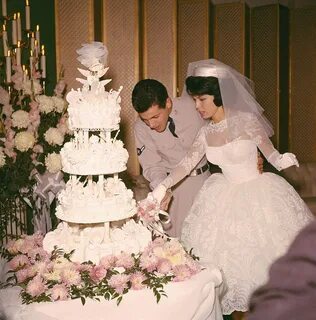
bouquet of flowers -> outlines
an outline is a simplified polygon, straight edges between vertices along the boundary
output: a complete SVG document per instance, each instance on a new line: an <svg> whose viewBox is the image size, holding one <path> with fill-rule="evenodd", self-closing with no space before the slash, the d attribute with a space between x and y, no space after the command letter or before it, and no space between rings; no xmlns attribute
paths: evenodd
<svg viewBox="0 0 316 320"><path fill-rule="evenodd" d="M190 254L186 252L177 239L170 239L159 237L150 242L143 252L138 254L128 254L123 252L118 255L108 255L101 258L97 265L89 261L81 263L71 262L72 252L66 253L56 247L52 252L48 252L43 249L43 238L41 234L36 233L31 236L24 235L17 240L9 242L1 255L8 260L9 276L4 287L12 285L21 287L21 295L23 303L28 304L34 302L45 302L80 298L84 305L86 298L100 300L103 296L105 300L116 299L118 305L129 290L140 290L146 288L152 289L158 303L162 296L166 296L164 285L170 282L184 281L201 271L201 266Z"/></svg>
<svg viewBox="0 0 316 320"><path fill-rule="evenodd" d="M19 197L26 200L31 207L34 201L33 195L34 187L38 180L36 177L47 171L54 174L61 170L61 161L59 152L64 142L70 139L71 133L67 126L67 114L66 110L67 104L63 97L65 86L64 80L61 78L55 88L53 96L48 96L43 93L39 72L34 71L31 80L27 77L20 66L14 65L13 68L15 72L12 78L12 84L9 88L0 87L0 121L3 127L0 133L0 203L4 202L8 199Z"/></svg>

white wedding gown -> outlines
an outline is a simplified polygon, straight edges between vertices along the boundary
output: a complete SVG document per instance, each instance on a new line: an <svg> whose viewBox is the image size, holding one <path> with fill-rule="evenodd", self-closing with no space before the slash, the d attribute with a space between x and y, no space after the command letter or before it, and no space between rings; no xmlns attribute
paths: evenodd
<svg viewBox="0 0 316 320"><path fill-rule="evenodd" d="M296 235L303 226L312 220L312 214L292 186L281 177L272 173L259 174L257 167L257 146L267 157L276 151L270 141L262 132L255 122L251 122L250 128L243 137L218 146L210 145L222 141L225 135L225 120L217 124L211 123L201 130L190 152L187 156L163 183L167 188L175 184L183 176L184 172L188 173L202 154L206 153L207 159L212 163L219 165L222 170L223 174L212 174L205 183L196 197L193 205L183 225L181 240L187 249L193 248L193 253L200 257L200 262L206 266L218 266L223 272L225 290L221 300L222 312L228 315L235 310L244 311L248 310L248 300L252 291L262 284L267 278L269 267L276 258L283 254ZM249 118L246 114L245 123L249 123Z"/></svg>

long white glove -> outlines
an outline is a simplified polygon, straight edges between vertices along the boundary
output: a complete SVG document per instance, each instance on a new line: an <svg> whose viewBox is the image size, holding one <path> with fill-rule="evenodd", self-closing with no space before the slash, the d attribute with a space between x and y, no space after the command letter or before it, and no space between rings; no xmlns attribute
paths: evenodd
<svg viewBox="0 0 316 320"><path fill-rule="evenodd" d="M269 156L268 160L276 169L280 171L294 165L298 167L300 166L296 157L293 153L287 153L281 154L277 151L275 151Z"/></svg>
<svg viewBox="0 0 316 320"><path fill-rule="evenodd" d="M153 197L157 200L159 204L160 204L162 200L165 196L167 191L167 189L163 184L159 184L152 192Z"/></svg>

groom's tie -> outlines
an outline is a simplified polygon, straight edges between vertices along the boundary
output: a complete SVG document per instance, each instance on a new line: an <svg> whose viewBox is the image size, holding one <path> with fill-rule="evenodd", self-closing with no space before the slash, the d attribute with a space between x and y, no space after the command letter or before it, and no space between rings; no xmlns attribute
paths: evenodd
<svg viewBox="0 0 316 320"><path fill-rule="evenodd" d="M168 119L169 123L168 128L174 137L178 138L177 134L175 132L175 125L174 120L170 117L168 117Z"/></svg>

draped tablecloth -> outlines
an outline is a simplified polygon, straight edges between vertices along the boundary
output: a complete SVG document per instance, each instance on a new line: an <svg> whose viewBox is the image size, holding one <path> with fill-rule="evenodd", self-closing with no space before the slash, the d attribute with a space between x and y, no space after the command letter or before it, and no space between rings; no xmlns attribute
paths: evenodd
<svg viewBox="0 0 316 320"><path fill-rule="evenodd" d="M0 290L0 319L11 320L116 320L189 320L223 320L219 300L219 293L222 289L222 276L219 270L215 268L213 270L205 269L187 281L165 284L165 291L168 297L164 297L157 303L152 291L148 289L138 290L139 291L130 290L124 297L122 301L118 307L115 300L98 302L98 301L87 299L85 305L82 305L80 299L64 301L37 303L33 303L29 305L22 305L19 295L20 290L19 287L13 287Z"/></svg>

